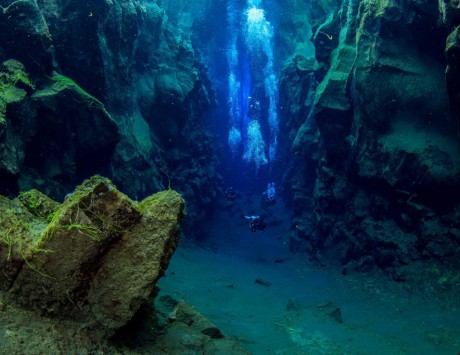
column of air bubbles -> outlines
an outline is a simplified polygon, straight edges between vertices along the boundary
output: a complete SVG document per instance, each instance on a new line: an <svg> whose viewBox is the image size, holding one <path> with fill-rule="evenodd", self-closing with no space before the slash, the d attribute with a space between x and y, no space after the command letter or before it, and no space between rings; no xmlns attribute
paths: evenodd
<svg viewBox="0 0 460 355"><path fill-rule="evenodd" d="M268 165L270 173L276 156L277 148L277 139L279 127L277 110L278 94L278 84L274 67L273 42L273 27L266 18L264 9L262 7L262 0L248 0L245 16L244 41L251 70L245 71L245 77L240 78L241 61L243 56L238 53L238 12L235 6L235 0L227 0L227 18L230 35L230 40L227 57L229 71L228 86L228 98L230 122L228 141L231 152L235 156L241 146L243 146L243 160L254 166L257 172L261 166ZM251 85L251 75L255 78L256 84L260 84L262 78L265 95L268 103L267 120L269 131L269 139L264 139L261 127L260 98L251 96L251 89L242 90ZM267 195L273 196L275 192L275 183L269 183L267 187ZM245 108L251 107L253 111L249 112Z"/></svg>
<svg viewBox="0 0 460 355"><path fill-rule="evenodd" d="M254 163L256 170L262 165L269 164L269 173L271 173L272 166L275 160L277 150L279 125L277 109L278 97L278 83L274 66L273 35L273 27L266 18L264 9L262 7L262 0L248 0L248 8L246 12L246 26L245 37L249 55L252 63L252 68L262 70L262 76L264 80L265 95L268 101L268 113L267 118L269 130L268 151L266 152L266 145L261 132L258 114L251 118L247 130L247 142L245 151L243 157L246 161ZM274 182L269 182L267 186L266 195L274 199L276 192ZM254 100L254 105L258 105L258 100Z"/></svg>
<svg viewBox="0 0 460 355"><path fill-rule="evenodd" d="M227 58L229 74L228 81L228 102L230 122L230 126L228 138L228 143L231 151L234 156L236 155L242 142L241 128L242 122L241 102L240 97L241 84L237 77L238 67L238 54L237 43L238 39L237 18L237 12L235 6L234 0L229 0L227 3L227 18L230 35L230 42L227 51Z"/></svg>

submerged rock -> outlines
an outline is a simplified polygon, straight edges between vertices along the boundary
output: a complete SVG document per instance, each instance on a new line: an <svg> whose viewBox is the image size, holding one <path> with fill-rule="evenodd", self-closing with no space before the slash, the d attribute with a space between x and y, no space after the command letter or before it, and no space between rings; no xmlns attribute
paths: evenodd
<svg viewBox="0 0 460 355"><path fill-rule="evenodd" d="M54 49L52 41L52 36L49 30L47 22L40 11L39 6L35 0L20 0L18 1L4 1L0 2L0 47L3 49L1 54L8 58L16 58L25 64L28 69L36 73L48 72L53 66L53 57ZM2 7L7 4L8 2L8 6Z"/></svg>
<svg viewBox="0 0 460 355"><path fill-rule="evenodd" d="M204 353L247 354L236 342L225 337L217 327L184 301L177 302L171 297L162 297L154 309L154 301L158 291L156 283L163 274L178 243L181 223L185 215L184 199L174 190L162 191L137 203L118 191L111 181L98 175L82 183L61 205L36 190L25 192L13 200L0 196L0 328L7 326L7 331L0 334L1 351L10 353L19 351L25 354L48 353L108 353L112 354L179 353L191 353L200 350ZM168 309L163 311L162 304Z"/></svg>
<svg viewBox="0 0 460 355"><path fill-rule="evenodd" d="M37 191L28 192L13 200L2 197L0 201L1 230L0 251L0 265L4 271L0 276L0 289L6 292L5 299L53 318L76 321L85 329L91 329L91 338L96 339L107 338L129 321L151 294L158 279L162 276L177 245L180 231L180 223L184 217L184 200L177 192L170 190L159 192L136 204L123 194L107 179L96 176L84 182L61 205L49 199Z"/></svg>
<svg viewBox="0 0 460 355"><path fill-rule="evenodd" d="M57 322L53 319L40 316L34 312L20 308L5 302L0 298L0 327L6 331L0 332L0 350L2 354L13 354L18 353L27 355L42 354L127 354L131 355L142 354L241 354L249 354L233 340L227 337L220 337L218 328L192 307L183 301L178 304L176 311L179 317L174 321L164 325L161 334L154 338L150 337L145 338L141 332L134 328L123 327L119 330L124 336L134 337L129 339L119 339L104 340L97 343L91 341L92 330L82 329L74 322ZM193 320L192 324L186 324L183 320ZM148 324L151 329L153 324Z"/></svg>
<svg viewBox="0 0 460 355"><path fill-rule="evenodd" d="M327 315L339 323L343 323L343 320L340 307L337 306L335 302L330 301L328 302L317 305L317 310L326 315Z"/></svg>
<svg viewBox="0 0 460 355"><path fill-rule="evenodd" d="M47 82L45 87L35 92L31 97L38 114L35 119L39 122L35 136L31 139L27 153L27 166L36 171L46 180L63 180L69 182L81 181L83 176L88 176L96 171L99 173L113 155L116 146L120 139L120 132L118 126L101 101L91 95L73 80L60 74L54 73ZM55 197L64 195L62 187L60 191L53 191ZM20 181L22 186L29 185Z"/></svg>
<svg viewBox="0 0 460 355"><path fill-rule="evenodd" d="M155 347L151 349L153 353L178 354L193 354L197 353L204 354L250 354L243 349L234 341L224 336L220 330L200 313L184 301L180 301L169 315L168 322L165 326L165 334L157 340Z"/></svg>

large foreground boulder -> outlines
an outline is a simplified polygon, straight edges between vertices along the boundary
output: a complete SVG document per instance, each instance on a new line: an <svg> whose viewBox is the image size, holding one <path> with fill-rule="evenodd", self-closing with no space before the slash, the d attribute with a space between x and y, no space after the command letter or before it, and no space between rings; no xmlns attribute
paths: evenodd
<svg viewBox="0 0 460 355"><path fill-rule="evenodd" d="M136 203L123 194L106 178L94 177L86 181L67 197L63 204L58 204L36 190L24 193L14 200L0 198L0 286L8 302L15 303L36 311L40 314L63 320L77 321L84 329L91 330L91 337L96 340L112 336L118 328L126 324L146 301L150 300L157 281L163 274L178 243L180 231L180 223L185 215L183 199L177 192L170 190L160 192Z"/></svg>

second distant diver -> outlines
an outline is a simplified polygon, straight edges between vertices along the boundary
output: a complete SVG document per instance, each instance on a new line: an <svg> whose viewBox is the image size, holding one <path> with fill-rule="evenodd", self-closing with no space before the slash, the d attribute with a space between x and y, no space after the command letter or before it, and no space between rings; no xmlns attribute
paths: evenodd
<svg viewBox="0 0 460 355"><path fill-rule="evenodd" d="M249 221L249 227L252 232L256 232L259 231L263 232L266 228L266 224L264 220L261 216L251 215L249 216L245 216L245 219Z"/></svg>

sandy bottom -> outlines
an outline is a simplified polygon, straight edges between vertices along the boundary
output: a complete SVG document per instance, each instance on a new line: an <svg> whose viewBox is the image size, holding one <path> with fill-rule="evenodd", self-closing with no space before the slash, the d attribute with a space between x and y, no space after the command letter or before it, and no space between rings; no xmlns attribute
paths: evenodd
<svg viewBox="0 0 460 355"><path fill-rule="evenodd" d="M181 245L173 257L169 269L160 283L161 295L169 295L177 299L184 299L220 327L223 333L236 340L247 350L254 354L454 354L460 353L460 298L447 290L435 285L425 292L422 287L391 281L380 275L358 274L345 276L332 267L319 267L308 262L305 255L293 255L289 253L286 239L288 227L284 221L271 217L269 229L262 233L251 233L241 217L219 211L210 223L206 240L201 246Z"/></svg>

